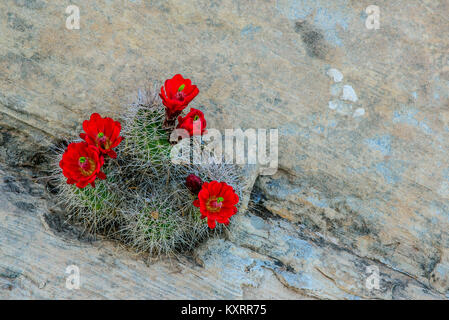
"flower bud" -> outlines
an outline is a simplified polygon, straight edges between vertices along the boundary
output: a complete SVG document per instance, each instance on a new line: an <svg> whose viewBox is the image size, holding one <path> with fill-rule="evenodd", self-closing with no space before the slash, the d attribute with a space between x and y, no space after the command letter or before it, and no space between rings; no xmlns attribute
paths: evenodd
<svg viewBox="0 0 449 320"><path fill-rule="evenodd" d="M200 177L197 176L193 174L190 174L186 179L186 185L189 190L194 194L197 195L201 189L203 182Z"/></svg>

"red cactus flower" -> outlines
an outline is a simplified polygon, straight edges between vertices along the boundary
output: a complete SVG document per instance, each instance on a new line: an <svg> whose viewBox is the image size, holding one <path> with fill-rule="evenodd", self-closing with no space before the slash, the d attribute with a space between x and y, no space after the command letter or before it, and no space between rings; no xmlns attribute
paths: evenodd
<svg viewBox="0 0 449 320"><path fill-rule="evenodd" d="M200 177L199 177L194 174L190 174L186 179L186 185L187 187L192 193L196 195L200 192L203 182Z"/></svg>
<svg viewBox="0 0 449 320"><path fill-rule="evenodd" d="M205 182L203 185L201 190L198 195L198 199L193 202L194 206L199 207L201 214L201 220L207 217L208 226L212 229L216 227L216 222L220 223L229 224L229 218L233 215L237 213L236 205L239 201L239 197L235 192L233 188L224 182L213 181L209 183Z"/></svg>
<svg viewBox="0 0 449 320"><path fill-rule="evenodd" d="M118 146L123 139L124 138L120 136L121 126L120 122L115 121L111 118L107 117L103 118L97 113L93 113L90 118L90 120L85 120L83 123L83 128L85 132L80 134L80 137L88 143L95 146L99 149L101 153L109 155L112 158L116 158L117 156L116 152L112 149Z"/></svg>
<svg viewBox="0 0 449 320"><path fill-rule="evenodd" d="M106 175L100 170L104 163L104 158L100 153L98 148L85 142L81 142L77 143L71 143L67 148L63 155L59 165L63 171L63 175L67 178L67 184L75 184L79 188L83 188L90 184L95 188L95 184L94 180L98 177L100 179L106 179Z"/></svg>
<svg viewBox="0 0 449 320"><path fill-rule="evenodd" d="M177 128L179 128L187 130L190 136L197 135L203 135L206 131L206 121L203 112L197 109L191 108L191 110L183 119L180 115L178 118L178 124Z"/></svg>
<svg viewBox="0 0 449 320"><path fill-rule="evenodd" d="M161 87L160 97L161 97L163 104L166 108L166 117L168 121L177 119L176 118L182 111L195 97L199 92L199 90L196 85L192 85L190 79L184 79L182 75L177 74L171 79L166 80L164 86Z"/></svg>

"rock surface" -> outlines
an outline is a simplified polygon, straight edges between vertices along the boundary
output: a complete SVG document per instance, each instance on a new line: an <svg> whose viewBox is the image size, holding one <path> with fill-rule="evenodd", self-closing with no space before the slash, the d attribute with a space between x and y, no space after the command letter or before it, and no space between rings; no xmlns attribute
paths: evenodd
<svg viewBox="0 0 449 320"><path fill-rule="evenodd" d="M175 1L91 1L80 4L80 30L66 30L66 1L8 0L0 4L0 158L3 163L0 174L0 297L11 298L326 298L387 298L449 298L449 164L447 160L449 143L449 3L433 1L379 2L380 30L365 27L367 3L344 1L301 1L287 0L250 2L221 0ZM47 166L45 154L51 143L79 131L82 120L95 111L105 114L119 114L123 106L132 101L137 89L150 81L160 81L178 72L189 76L201 89L193 107L203 106L210 128L279 128L279 170L274 176L260 176L254 184L251 209L235 218L226 237L206 242L194 252L175 261L161 261L146 265L142 259L110 242L78 240L76 231L55 222L44 186L30 180L28 170L18 173L10 166L38 170ZM65 289L65 267L71 263L81 267L82 289L73 291ZM380 268L380 289L369 290L366 285L368 266Z"/></svg>
<svg viewBox="0 0 449 320"><path fill-rule="evenodd" d="M74 227L67 225L57 211L57 207L49 206L48 194L42 184L35 183L36 177L28 170L18 173L14 170L1 167L0 172L0 256L0 297L6 299L214 299L314 299L403 298L440 299L445 297L413 278L376 261L356 256L349 251L327 242L312 232L274 216L260 216L250 213L239 215L225 238L210 239L191 254L183 255L171 260L166 259L151 262L109 241L88 239ZM378 267L381 284L380 290L367 290L367 266ZM66 282L69 276L65 268L74 265L79 268L80 288L71 290L66 288Z"/></svg>

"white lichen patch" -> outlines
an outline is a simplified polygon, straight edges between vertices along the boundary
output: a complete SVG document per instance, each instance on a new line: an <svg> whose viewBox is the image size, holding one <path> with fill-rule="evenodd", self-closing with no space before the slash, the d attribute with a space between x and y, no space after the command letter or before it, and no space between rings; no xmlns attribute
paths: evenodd
<svg viewBox="0 0 449 320"><path fill-rule="evenodd" d="M334 101L329 101L329 107L331 110L335 110L338 106L338 102L340 101L336 100L332 100Z"/></svg>
<svg viewBox="0 0 449 320"><path fill-rule="evenodd" d="M352 115L353 118L361 117L365 115L365 109L361 107L357 108L353 113L353 106L348 102L355 102L358 100L358 96L352 86L348 84L342 84L341 82L343 79L343 75L338 69L332 68L325 73L333 79L335 83L331 85L330 89L330 93L333 99L328 102L329 109L334 110L338 113L344 115Z"/></svg>
<svg viewBox="0 0 449 320"><path fill-rule="evenodd" d="M330 89L330 92L332 96L337 97L341 95L342 91L342 84L338 83L337 84L333 84Z"/></svg>
<svg viewBox="0 0 449 320"><path fill-rule="evenodd" d="M327 71L327 75L333 78L334 82L341 82L343 79L343 75L338 69L332 68Z"/></svg>
<svg viewBox="0 0 449 320"><path fill-rule="evenodd" d="M353 116L354 118L357 117L363 116L365 113L365 109L363 108L357 108L354 113Z"/></svg>
<svg viewBox="0 0 449 320"><path fill-rule="evenodd" d="M358 98L354 89L349 85L344 85L343 88L343 93L341 97L341 99L349 101L355 102L359 99Z"/></svg>
<svg viewBox="0 0 449 320"><path fill-rule="evenodd" d="M336 111L338 113L344 115L350 115L352 112L352 105L344 102L340 100L331 100L333 101L329 101L329 108Z"/></svg>

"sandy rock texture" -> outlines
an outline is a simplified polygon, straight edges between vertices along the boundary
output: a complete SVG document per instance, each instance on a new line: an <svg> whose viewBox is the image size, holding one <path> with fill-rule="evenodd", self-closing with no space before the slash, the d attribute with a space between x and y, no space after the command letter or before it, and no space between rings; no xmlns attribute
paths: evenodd
<svg viewBox="0 0 449 320"><path fill-rule="evenodd" d="M0 222L0 298L225 298L356 299L449 298L449 42L449 4L445 1L376 1L380 11L380 29L369 29L366 25L368 1L314 1L310 0L244 1L219 0L165 1L86 1L80 4L80 30L66 29L68 1L7 0L0 3ZM236 216L226 236L208 241L192 253L175 260L149 263L117 245L101 240L79 239L78 232L60 223L42 181L35 178L47 165L46 153L51 144L80 130L82 121L95 111L105 115L116 115L133 100L138 88L154 82L159 83L178 72L191 78L201 90L192 106L204 110L210 128L279 128L279 169L274 176L249 176L250 209ZM79 264L83 277L81 289L73 291L65 289L65 267L70 264ZM377 267L380 274L380 289L367 288L368 268Z"/></svg>

